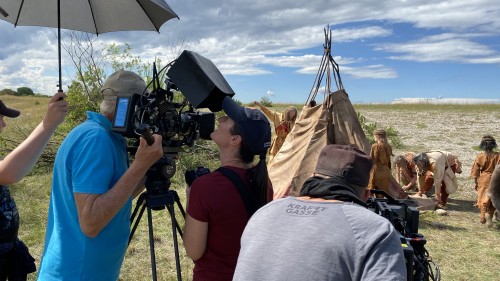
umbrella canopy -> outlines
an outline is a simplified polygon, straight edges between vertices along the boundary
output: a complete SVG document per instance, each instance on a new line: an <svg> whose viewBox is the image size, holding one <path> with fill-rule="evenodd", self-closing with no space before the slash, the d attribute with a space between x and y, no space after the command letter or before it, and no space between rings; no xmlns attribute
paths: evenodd
<svg viewBox="0 0 500 281"><path fill-rule="evenodd" d="M87 32L97 34L115 31L149 30L158 32L162 24L173 18L178 18L177 14L172 10L164 0L46 0L42 1L38 0L2 0L1 5L2 13L0 13L0 19L7 21L17 26L36 26L53 27L58 28L59 72L59 90L62 91L61 78L61 56L60 29L66 29Z"/></svg>

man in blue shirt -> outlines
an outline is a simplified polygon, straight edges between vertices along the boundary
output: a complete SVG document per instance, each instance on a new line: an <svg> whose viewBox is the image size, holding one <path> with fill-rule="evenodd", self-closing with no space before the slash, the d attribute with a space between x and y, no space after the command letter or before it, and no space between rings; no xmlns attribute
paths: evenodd
<svg viewBox="0 0 500 281"><path fill-rule="evenodd" d="M130 230L131 199L143 189L141 182L147 171L163 154L161 136L153 134L154 142L150 147L142 137L133 162L129 167L125 139L120 135L111 131L116 104L116 98L118 94L142 93L146 87L144 80L133 72L120 70L111 75L102 86L103 100L100 107L101 114L93 112L87 112L88 119L71 131L61 145L55 159L52 190L44 250L38 280L117 280L126 249Z"/></svg>

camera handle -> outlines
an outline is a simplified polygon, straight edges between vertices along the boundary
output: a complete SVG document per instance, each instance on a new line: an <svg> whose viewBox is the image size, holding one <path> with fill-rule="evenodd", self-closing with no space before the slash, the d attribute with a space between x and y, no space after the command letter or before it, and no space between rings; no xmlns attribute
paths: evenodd
<svg viewBox="0 0 500 281"><path fill-rule="evenodd" d="M142 123L137 127L136 131L140 133L144 138L147 142L149 146L153 144L154 142L153 136L152 135L150 131L145 124Z"/></svg>
<svg viewBox="0 0 500 281"><path fill-rule="evenodd" d="M177 279L178 281L182 281L177 235L178 232L182 239L183 235L182 230L178 222L175 217L175 202L183 217L185 217L185 212L181 204L179 196L175 190L167 190L169 191L157 194L151 194L150 192L146 191L141 194L138 199L134 210L131 217L131 225L133 225L129 238L129 244L130 244L136 229L146 208L147 210L147 214L149 235L149 239L151 259L152 277L153 281L157 281L156 262L153 231L152 212L151 210L160 210L166 208L170 216L172 225L172 233L176 265Z"/></svg>

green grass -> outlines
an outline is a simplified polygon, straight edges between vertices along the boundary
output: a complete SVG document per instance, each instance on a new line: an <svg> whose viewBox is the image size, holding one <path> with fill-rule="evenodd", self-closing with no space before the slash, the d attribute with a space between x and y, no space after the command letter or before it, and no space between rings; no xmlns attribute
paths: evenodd
<svg viewBox="0 0 500 281"><path fill-rule="evenodd" d="M422 213L420 217L420 231L427 240L426 247L433 259L441 268L443 281L470 280L498 280L498 265L500 261L500 223L496 222L494 229L488 229L479 223L479 211L472 206L476 195L470 188L471 183L470 179L459 178L460 190L452 195L449 204L450 208L448 216L438 216L432 212ZM20 182L11 186L12 194L19 208L21 218L20 237L29 247L38 265L42 253L52 177L50 168L45 167L37 169ZM151 264L146 213L144 214L128 250L122 267L120 280L151 280ZM158 280L176 280L176 274L171 225L171 221L166 210L153 211L154 239L155 243ZM185 198L183 173L186 169L190 169L203 165L213 170L218 167L217 150L211 142L202 141L194 148L189 148L183 153L179 154L179 162L177 166L177 172L172 180L171 190L176 190L181 199L182 205L185 206ZM15 122L21 126L28 126L30 130L39 122L49 100L45 98L0 96L0 98L10 106L20 108L27 117L21 123L18 119L8 120L8 126L2 134L4 136L17 133L10 126ZM467 112L471 110L490 111L500 119L500 105L460 105L431 106L427 105L355 105L356 110L377 108L405 116L413 110L438 110L454 112ZM190 280L193 264L185 254L182 242L179 238L179 245L183 280ZM281 110L290 105L274 104L273 110ZM412 147L407 150L419 151L425 147ZM177 214L180 225L184 224L182 216ZM35 280L36 274L31 274L28 280ZM300 110L303 105L294 105Z"/></svg>

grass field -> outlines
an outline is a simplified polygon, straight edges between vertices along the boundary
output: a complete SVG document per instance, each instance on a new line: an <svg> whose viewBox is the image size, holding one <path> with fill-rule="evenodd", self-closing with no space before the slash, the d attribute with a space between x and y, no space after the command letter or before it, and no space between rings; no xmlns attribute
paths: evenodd
<svg viewBox="0 0 500 281"><path fill-rule="evenodd" d="M395 149L394 154L410 151L419 152L435 149L447 150L456 154L463 163L463 173L458 176L459 188L458 192L450 196L448 216L439 216L432 212L420 213L420 231L428 241L426 247L433 259L441 267L442 281L468 280L500 280L498 268L500 261L500 223L496 222L494 228L489 229L479 223L479 212L473 205L476 195L469 178L470 168L478 152L477 147L483 134L490 133L500 140L500 105L355 105L356 111L362 114L370 122L376 123L380 127L394 127L398 132L404 146L400 149ZM51 169L37 169L20 182L11 187L12 194L18 205L21 217L20 237L29 247L38 264L42 252L51 182ZM176 272L171 225L171 221L166 211L153 211L154 240L156 249L156 257L158 280L176 280ZM146 215L144 215L132 242L127 252L121 272L120 280L151 280L151 265ZM217 155L211 143L203 142L197 147L179 155L180 159L177 173L173 179L171 189L176 191L180 197L183 207L185 202L183 177L184 171L202 165L213 169L217 167ZM8 125L2 136L11 136L17 132L9 129L20 127L34 127L40 120L45 110L48 99L44 98L0 96L4 103L23 110L23 117L7 121ZM193 263L186 257L181 240L179 243L181 265L183 280L190 280ZM185 223L178 212L177 217L181 226ZM276 105L275 109L282 110L286 105ZM33 273L28 280L36 280Z"/></svg>

